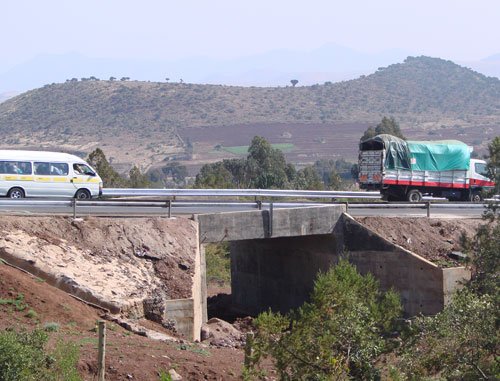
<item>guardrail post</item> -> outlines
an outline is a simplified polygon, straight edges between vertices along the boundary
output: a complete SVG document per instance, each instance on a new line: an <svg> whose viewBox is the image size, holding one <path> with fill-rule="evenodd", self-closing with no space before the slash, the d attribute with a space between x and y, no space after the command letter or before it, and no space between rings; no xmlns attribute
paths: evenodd
<svg viewBox="0 0 500 381"><path fill-rule="evenodd" d="M258 210L262 210L262 201L260 200L255 199L257 200L255 201L257 205Z"/></svg>
<svg viewBox="0 0 500 381"><path fill-rule="evenodd" d="M349 202L345 202L346 212L348 215L349 211Z"/></svg>
<svg viewBox="0 0 500 381"><path fill-rule="evenodd" d="M427 216L429 219L430 215L430 203L431 205L430 201L427 201L426 204L426 208Z"/></svg>
<svg viewBox="0 0 500 381"><path fill-rule="evenodd" d="M168 214L168 218L171 218L172 201L173 200L167 200L166 204L167 202Z"/></svg>
<svg viewBox="0 0 500 381"><path fill-rule="evenodd" d="M76 205L77 201L76 198L72 198L72 205L73 219L76 219Z"/></svg>

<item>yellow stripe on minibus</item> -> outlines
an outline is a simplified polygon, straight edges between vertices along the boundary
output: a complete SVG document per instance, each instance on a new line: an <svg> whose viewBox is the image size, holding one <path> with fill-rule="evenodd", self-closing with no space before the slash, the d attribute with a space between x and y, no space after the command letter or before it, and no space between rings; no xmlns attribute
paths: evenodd
<svg viewBox="0 0 500 381"><path fill-rule="evenodd" d="M11 181L33 181L33 176L29 176L23 175L25 176L14 175L10 176L9 175L5 176L1 176L0 179L0 180Z"/></svg>

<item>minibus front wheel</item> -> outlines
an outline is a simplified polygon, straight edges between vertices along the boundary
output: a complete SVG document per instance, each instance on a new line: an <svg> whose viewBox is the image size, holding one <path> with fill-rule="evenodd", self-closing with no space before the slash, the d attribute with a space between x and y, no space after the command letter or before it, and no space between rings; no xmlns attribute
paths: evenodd
<svg viewBox="0 0 500 381"><path fill-rule="evenodd" d="M25 197L25 193L23 189L17 187L13 187L15 188L10 189L8 193L8 197L12 199L21 199Z"/></svg>
<svg viewBox="0 0 500 381"><path fill-rule="evenodd" d="M90 192L86 189L80 189L76 192L75 197L76 199L83 200L88 200L92 197L91 196Z"/></svg>

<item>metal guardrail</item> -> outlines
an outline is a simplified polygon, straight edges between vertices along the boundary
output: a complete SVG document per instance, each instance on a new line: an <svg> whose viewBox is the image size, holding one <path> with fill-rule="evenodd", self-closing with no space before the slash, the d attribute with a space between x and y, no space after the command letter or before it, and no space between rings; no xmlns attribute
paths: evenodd
<svg viewBox="0 0 500 381"><path fill-rule="evenodd" d="M486 203L432 203L428 201L420 203L338 203L332 202L328 203L314 202L266 202L259 200L251 202L219 201L179 201L169 200L163 201L141 200L123 200L119 199L111 200L49 200L24 199L18 200L4 199L0 199L0 206L8 206L15 209L26 207L49 207L54 208L54 212L58 208L71 208L74 219L79 214L89 214L89 208L96 208L95 213L99 208L108 207L143 208L160 208L165 210L165 214L170 218L174 209L181 210L186 208L202 211L207 208L212 208L235 209L239 211L246 210L269 210L283 208L290 208L320 206L326 206L338 204L342 204L346 206L347 212L350 209L425 209L429 218L431 214L431 210L442 209L475 209L479 210L484 209L489 205L494 204L498 205L498 200Z"/></svg>
<svg viewBox="0 0 500 381"><path fill-rule="evenodd" d="M292 190L275 190L253 189L131 189L105 188L103 191L103 196L116 197L134 197L138 196L151 197L222 197L226 196L235 197L277 197L310 198L336 198L381 199L380 192L346 191L326 191Z"/></svg>

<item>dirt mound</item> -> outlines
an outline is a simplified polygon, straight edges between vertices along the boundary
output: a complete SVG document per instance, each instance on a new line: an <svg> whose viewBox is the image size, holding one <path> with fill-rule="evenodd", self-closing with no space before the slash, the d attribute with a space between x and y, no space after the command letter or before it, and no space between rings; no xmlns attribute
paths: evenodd
<svg viewBox="0 0 500 381"><path fill-rule="evenodd" d="M195 221L183 218L175 219L151 218L90 218L75 220L63 217L25 217L3 216L0 222L0 254L8 261L28 269L64 290L108 309L113 313L121 313L137 317L147 316L159 323L163 317L161 308L155 308L165 300L190 298L192 294L195 255L197 250Z"/></svg>
<svg viewBox="0 0 500 381"><path fill-rule="evenodd" d="M462 251L461 238L463 236L472 237L480 224L485 223L482 219L441 220L428 218L372 217L366 217L362 218L356 218L360 223L392 242L440 266L445 267L463 266L464 263L450 257L449 254L454 251Z"/></svg>

